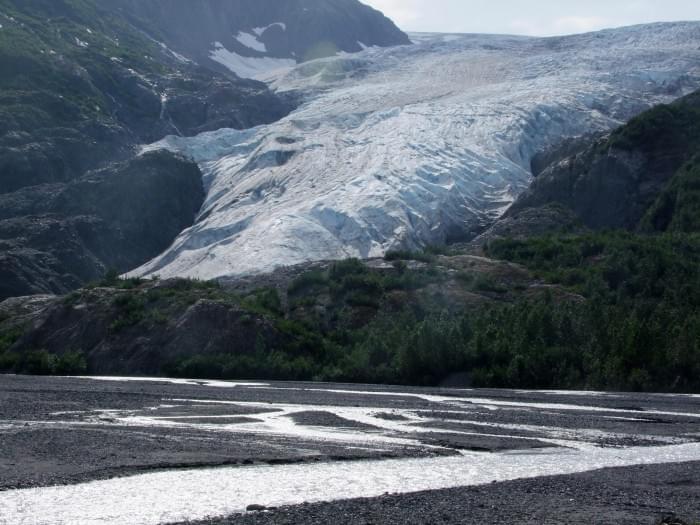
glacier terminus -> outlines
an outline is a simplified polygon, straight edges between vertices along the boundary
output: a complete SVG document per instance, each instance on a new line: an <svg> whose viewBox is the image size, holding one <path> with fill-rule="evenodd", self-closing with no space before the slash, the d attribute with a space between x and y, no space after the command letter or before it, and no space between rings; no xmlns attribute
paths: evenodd
<svg viewBox="0 0 700 525"><path fill-rule="evenodd" d="M264 78L275 91L293 93L303 101L296 110L278 122L247 130L220 129L189 138L170 136L143 149L167 148L193 158L202 169L207 197L194 225L183 232L163 254L134 271L133 275L208 279L264 272L283 266L318 260L378 257L395 248L415 249L470 237L503 213L532 179L531 160L534 154L555 145L563 138L610 130L653 105L669 101L700 87L700 22L645 25L565 37L542 38L484 35L412 34L413 44L389 48L370 47L353 54L346 53L268 72Z"/></svg>

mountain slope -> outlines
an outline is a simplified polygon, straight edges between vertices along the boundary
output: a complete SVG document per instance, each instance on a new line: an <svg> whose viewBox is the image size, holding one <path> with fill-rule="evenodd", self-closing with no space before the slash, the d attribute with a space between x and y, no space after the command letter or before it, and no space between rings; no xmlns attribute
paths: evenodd
<svg viewBox="0 0 700 525"><path fill-rule="evenodd" d="M288 112L290 106L271 94L263 84L223 77L183 60L104 7L111 4L92 0L0 0L0 66L3 72L0 85L0 193L36 183L66 180L100 164L131 155L134 145L154 140L168 133L191 134L222 127L242 128L276 120Z"/></svg>
<svg viewBox="0 0 700 525"><path fill-rule="evenodd" d="M241 128L272 121L285 115L292 105L272 94L263 84L224 76L183 60L104 7L105 3L88 0L0 0L0 158L0 194L4 203L0 227L0 274L2 278L1 297L34 293L63 293L103 274L109 267L125 271L161 252L182 229L190 225L202 201L201 174L197 167L175 155L159 155L146 159L134 158L138 145L172 133L192 134L225 126ZM151 227L123 227L125 213ZM144 200L131 200L128 185L143 191ZM74 189L83 187L90 180L89 187L102 189L82 194ZM107 201L106 208L123 210L114 216L100 208ZM103 170L97 183L91 170ZM153 214L164 214L160 220L152 220ZM114 203L115 197L123 196L124 202ZM58 206L56 196L65 197Z"/></svg>
<svg viewBox="0 0 700 525"><path fill-rule="evenodd" d="M271 125L245 131L221 130L191 138L169 137L147 149L169 148L195 158L205 175L207 199L194 227L183 232L167 252L137 270L133 274L208 278L268 271L276 267L315 260L376 257L396 248L414 249L472 237L501 215L531 181L531 162L535 154L570 137L613 129L653 104L669 101L700 86L700 23L649 25L575 36L544 39L471 35L416 35L417 44L309 62L275 78L272 86L279 92L303 92L306 102L288 116Z"/></svg>
<svg viewBox="0 0 700 525"><path fill-rule="evenodd" d="M673 224L684 230L672 216L682 213L677 207L688 206L692 196L684 197L684 204L675 197L692 189L694 169L692 164L679 173L680 168L700 152L700 92L696 92L669 105L661 105L641 115L609 135L590 143L572 157L565 148L563 157L556 160L536 177L529 189L521 195L505 215L505 219L511 221L528 209L538 208L556 203L570 209L588 227L596 229L609 228L637 229L647 212L646 228L664 232ZM647 211L659 199L653 210ZM669 188L664 190L675 177Z"/></svg>
<svg viewBox="0 0 700 525"><path fill-rule="evenodd" d="M646 213L640 226L643 231L662 231L687 233L700 231L700 159L697 154L694 158L686 163L673 177Z"/></svg>

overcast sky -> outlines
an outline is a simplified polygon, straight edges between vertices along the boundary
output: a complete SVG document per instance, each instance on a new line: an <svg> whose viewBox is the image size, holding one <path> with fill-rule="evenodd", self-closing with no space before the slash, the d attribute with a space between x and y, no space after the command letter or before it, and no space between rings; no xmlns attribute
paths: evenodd
<svg viewBox="0 0 700 525"><path fill-rule="evenodd" d="M466 32L522 34L542 36L585 32L598 29L658 21L700 20L700 0L360 0L382 11L406 31Z"/></svg>

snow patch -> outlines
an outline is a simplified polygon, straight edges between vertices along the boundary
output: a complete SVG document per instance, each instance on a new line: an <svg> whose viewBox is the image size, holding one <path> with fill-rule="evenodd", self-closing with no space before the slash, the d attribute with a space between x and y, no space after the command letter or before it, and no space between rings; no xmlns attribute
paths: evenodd
<svg viewBox="0 0 700 525"><path fill-rule="evenodd" d="M283 59L268 57L244 57L228 50L219 42L214 42L214 48L210 54L210 58L219 63L240 77L245 78L255 78L273 71L289 68L296 65L296 61L292 59Z"/></svg>
<svg viewBox="0 0 700 525"><path fill-rule="evenodd" d="M252 30L258 37L262 36L262 34L270 28L277 26L281 28L284 31L286 31L287 27L285 23L281 22L276 22L264 27L260 27L254 28Z"/></svg>
<svg viewBox="0 0 700 525"><path fill-rule="evenodd" d="M244 46L250 49L264 53L268 51L264 43L260 42L257 37L249 33L244 32L240 32L235 36L236 40Z"/></svg>

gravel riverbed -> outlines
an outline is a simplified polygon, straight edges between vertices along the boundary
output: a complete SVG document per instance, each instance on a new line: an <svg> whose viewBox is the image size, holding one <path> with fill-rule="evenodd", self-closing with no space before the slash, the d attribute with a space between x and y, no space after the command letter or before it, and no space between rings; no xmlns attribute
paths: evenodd
<svg viewBox="0 0 700 525"><path fill-rule="evenodd" d="M143 523L272 524L311 523L385 524L412 523L557 523L654 524L673 514L693 525L700 519L700 415L700 396L436 389L304 383L233 383L225 382L0 376L0 525L27 523ZM150 514L137 508L144 497L136 487L148 486L151 481L164 484L154 497ZM244 512L249 505L274 508L260 512ZM122 498L108 512L109 498ZM71 497L80 498L83 507L71 505ZM303 481L306 488L298 490L289 485Z"/></svg>

